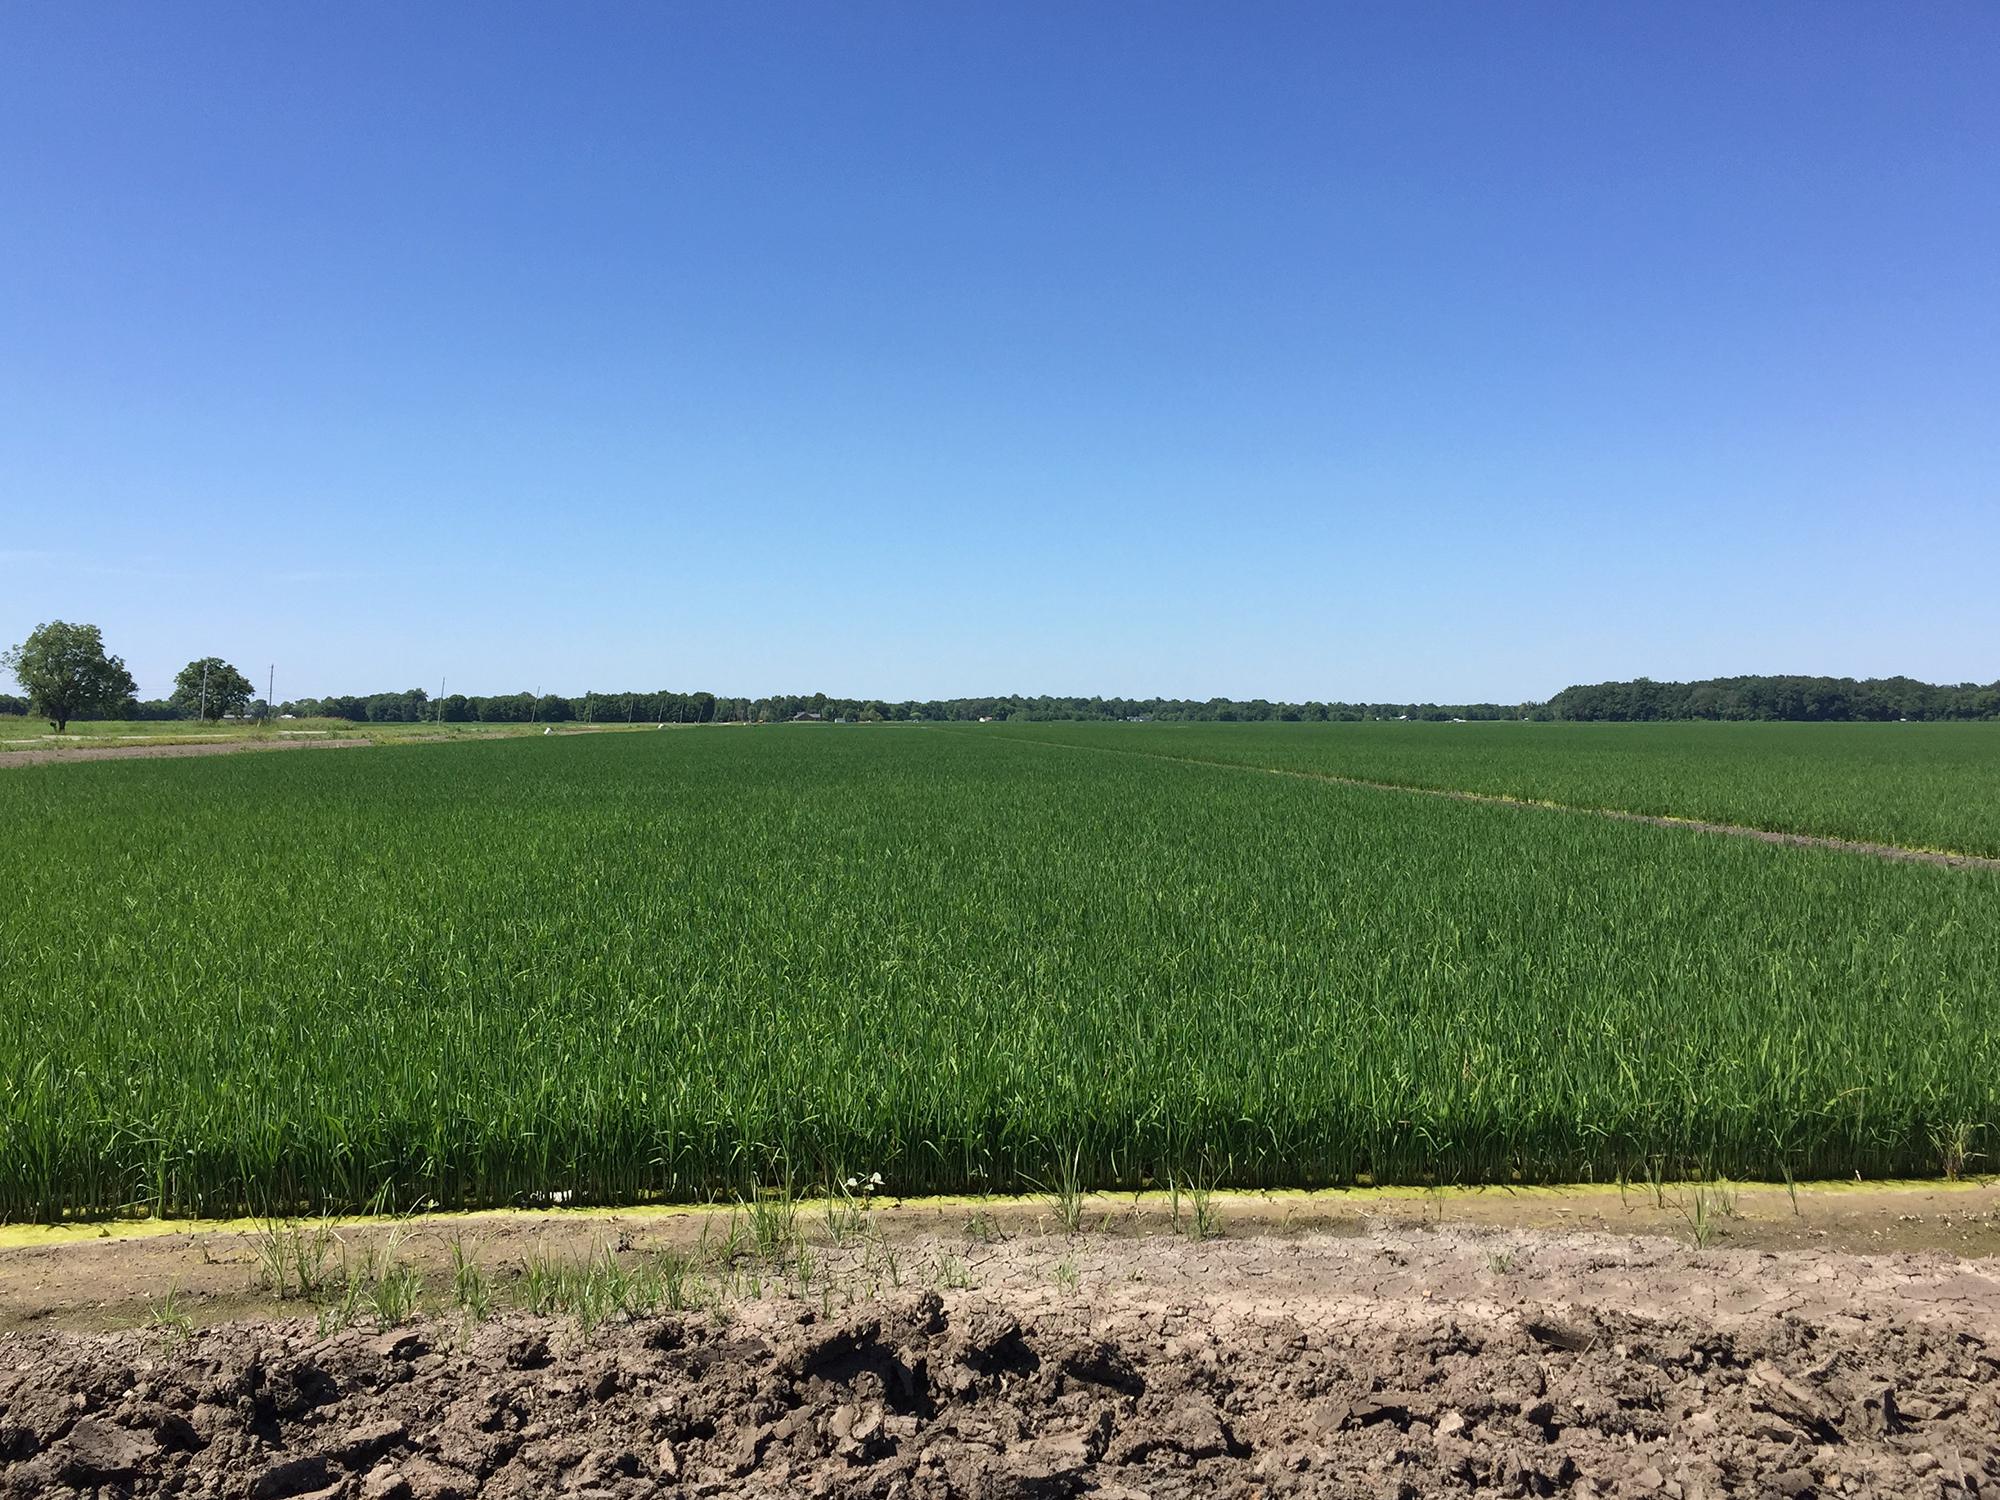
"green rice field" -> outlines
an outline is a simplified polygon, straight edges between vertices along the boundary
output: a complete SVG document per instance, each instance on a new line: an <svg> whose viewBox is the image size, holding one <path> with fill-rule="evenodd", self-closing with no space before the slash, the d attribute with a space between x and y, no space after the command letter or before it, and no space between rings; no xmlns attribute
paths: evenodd
<svg viewBox="0 0 2000 1500"><path fill-rule="evenodd" d="M1937 1174L1989 1165L2000 1111L2000 875L1244 771L1232 761L1504 791L1961 848L1993 847L1994 727L1880 726L1884 737L1737 734L1763 726L1047 726L729 728L23 768L0 774L0 1214L16 1219L135 1209L177 1214L694 1199L880 1171L893 1193L1029 1190L1069 1171L1102 1188L1196 1176L1246 1186Z"/></svg>
<svg viewBox="0 0 2000 1500"><path fill-rule="evenodd" d="M1321 724L1000 725L980 730L1096 747L1578 806L1678 817L1984 856L2000 856L2000 723L1768 723L1571 724L1518 722L1430 723L1373 722Z"/></svg>

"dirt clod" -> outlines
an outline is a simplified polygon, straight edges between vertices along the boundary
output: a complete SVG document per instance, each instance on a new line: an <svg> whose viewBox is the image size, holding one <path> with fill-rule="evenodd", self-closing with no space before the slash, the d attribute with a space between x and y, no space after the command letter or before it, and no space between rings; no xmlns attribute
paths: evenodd
<svg viewBox="0 0 2000 1500"><path fill-rule="evenodd" d="M989 1287L885 1290L841 1308L771 1296L715 1311L615 1320L592 1330L524 1314L325 1335L304 1319L220 1322L166 1351L146 1330L0 1334L0 1495L218 1495L230 1500L450 1500L663 1495L884 1500L1501 1495L1514 1496L1967 1495L2000 1491L2000 1291L1972 1263L1922 1257L1686 1252L1583 1236L1540 1240L1516 1300L1494 1302L1467 1268L1486 1264L1492 1241L1434 1231L1370 1241L1242 1239L1191 1247L1170 1241L1018 1242L984 1264ZM1095 1293L1058 1287L1048 1266L1082 1261Z"/></svg>
<svg viewBox="0 0 2000 1500"><path fill-rule="evenodd" d="M249 1500L287 1500L326 1488L334 1482L334 1468L325 1457L314 1455L280 1460L265 1468L250 1481Z"/></svg>
<svg viewBox="0 0 2000 1500"><path fill-rule="evenodd" d="M63 1482L81 1488L130 1479L158 1459L163 1447L156 1438L144 1432L120 1428L99 1417L82 1417L54 1450L57 1456L56 1473Z"/></svg>

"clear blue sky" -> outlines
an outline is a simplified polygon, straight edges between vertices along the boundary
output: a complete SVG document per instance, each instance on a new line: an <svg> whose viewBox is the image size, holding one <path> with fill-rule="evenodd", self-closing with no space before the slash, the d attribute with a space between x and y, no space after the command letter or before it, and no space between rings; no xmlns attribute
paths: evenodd
<svg viewBox="0 0 2000 1500"><path fill-rule="evenodd" d="M504 5L9 4L0 27L0 644L50 617L97 621L152 695L192 656L219 653L287 695L336 691L664 686L932 697L1002 691L1510 701L1605 677L1800 671L1992 680L2000 671L2000 18L1992 5Z"/></svg>

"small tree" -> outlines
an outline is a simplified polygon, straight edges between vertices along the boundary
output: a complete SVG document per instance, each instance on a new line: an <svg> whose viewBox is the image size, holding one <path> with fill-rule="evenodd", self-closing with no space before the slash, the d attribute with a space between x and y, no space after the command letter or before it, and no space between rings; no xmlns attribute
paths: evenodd
<svg viewBox="0 0 2000 1500"><path fill-rule="evenodd" d="M242 673L219 658L211 657L190 662L177 676L172 700L186 716L218 719L243 712L254 695L254 687Z"/></svg>
<svg viewBox="0 0 2000 1500"><path fill-rule="evenodd" d="M47 719L57 733L65 732L68 722L79 715L118 709L132 697L136 686L120 657L106 657L98 626L53 621L38 625L25 642L0 653L0 664L26 688L33 711Z"/></svg>

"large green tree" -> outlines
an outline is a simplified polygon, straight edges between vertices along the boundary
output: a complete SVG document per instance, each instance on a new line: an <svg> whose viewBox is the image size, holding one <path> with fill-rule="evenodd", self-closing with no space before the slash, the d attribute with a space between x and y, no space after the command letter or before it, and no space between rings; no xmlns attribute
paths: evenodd
<svg viewBox="0 0 2000 1500"><path fill-rule="evenodd" d="M177 675L172 701L187 715L216 719L242 713L254 695L254 687L241 672L216 656L192 661Z"/></svg>
<svg viewBox="0 0 2000 1500"><path fill-rule="evenodd" d="M70 720L81 715L119 710L135 694L135 683L120 658L106 655L100 629L96 625L66 623L58 620L39 624L23 643L0 653L0 664L26 688L33 711L46 719L57 733L64 732Z"/></svg>

